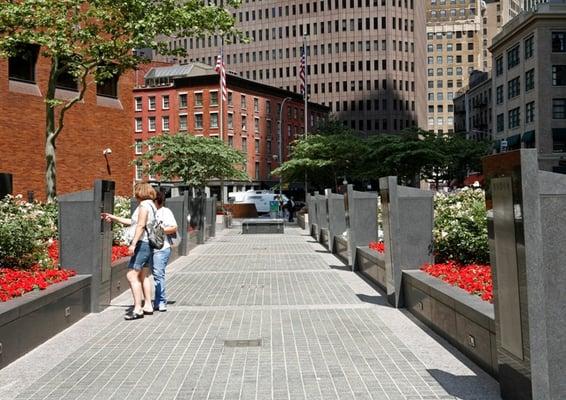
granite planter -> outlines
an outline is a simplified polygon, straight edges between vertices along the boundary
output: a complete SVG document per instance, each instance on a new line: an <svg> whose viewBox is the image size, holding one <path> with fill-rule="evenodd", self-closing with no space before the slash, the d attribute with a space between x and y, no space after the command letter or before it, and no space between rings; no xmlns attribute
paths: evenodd
<svg viewBox="0 0 566 400"><path fill-rule="evenodd" d="M0 303L0 368L4 367L33 349L81 319L89 313L91 308L91 275L77 275L65 281L49 286L44 290L30 292L4 303Z"/></svg>
<svg viewBox="0 0 566 400"><path fill-rule="evenodd" d="M336 236L334 239L334 247L332 253L336 255L341 261L347 265L348 261L348 241L344 238L341 236Z"/></svg>
<svg viewBox="0 0 566 400"><path fill-rule="evenodd" d="M402 273L403 289L402 294L404 298L406 308L416 317L453 345L483 369L494 377L498 376L497 352L495 334L494 308L492 304L482 300L478 297L418 270L407 270Z"/></svg>
<svg viewBox="0 0 566 400"><path fill-rule="evenodd" d="M384 254L383 254L371 249L367 246L365 246L356 248L357 254L356 260L357 266L357 270L363 275L381 288L382 290L386 290L386 267Z"/></svg>

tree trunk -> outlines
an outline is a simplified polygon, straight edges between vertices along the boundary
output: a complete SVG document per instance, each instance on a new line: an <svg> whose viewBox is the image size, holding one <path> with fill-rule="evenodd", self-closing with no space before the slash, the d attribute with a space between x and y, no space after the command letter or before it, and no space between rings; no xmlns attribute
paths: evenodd
<svg viewBox="0 0 566 400"><path fill-rule="evenodd" d="M45 149L46 165L45 178L47 201L50 202L55 202L57 192L56 187L56 158L55 109L55 105L53 102L55 99L56 84L58 65L58 58L53 58L49 77L47 93L46 94L46 125L45 138L46 136Z"/></svg>

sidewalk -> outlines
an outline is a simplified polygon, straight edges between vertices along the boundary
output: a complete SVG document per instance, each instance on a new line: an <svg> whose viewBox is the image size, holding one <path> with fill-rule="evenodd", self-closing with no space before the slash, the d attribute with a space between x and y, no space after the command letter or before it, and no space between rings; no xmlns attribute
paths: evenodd
<svg viewBox="0 0 566 400"><path fill-rule="evenodd" d="M404 312L388 307L384 298L357 275L347 271L339 261L300 229L287 226L285 235L240 235L236 225L232 230L220 232L217 238L195 249L190 256L179 259L168 267L169 312L155 314L138 321L123 321L124 310L131 303L129 292L121 296L104 312L89 316L0 372L0 399L275 399L445 399L486 400L499 399L497 383L450 346Z"/></svg>

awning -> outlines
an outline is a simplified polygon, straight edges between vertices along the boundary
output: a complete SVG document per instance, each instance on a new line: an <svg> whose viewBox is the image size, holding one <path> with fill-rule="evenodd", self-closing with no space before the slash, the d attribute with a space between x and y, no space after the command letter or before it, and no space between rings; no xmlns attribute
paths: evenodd
<svg viewBox="0 0 566 400"><path fill-rule="evenodd" d="M506 139L507 141L507 147L510 148L515 147L520 144L521 139L521 135L520 134L516 134L511 136Z"/></svg>
<svg viewBox="0 0 566 400"><path fill-rule="evenodd" d="M522 135L521 141L525 143L534 143L535 141L535 131L533 130L526 132Z"/></svg>

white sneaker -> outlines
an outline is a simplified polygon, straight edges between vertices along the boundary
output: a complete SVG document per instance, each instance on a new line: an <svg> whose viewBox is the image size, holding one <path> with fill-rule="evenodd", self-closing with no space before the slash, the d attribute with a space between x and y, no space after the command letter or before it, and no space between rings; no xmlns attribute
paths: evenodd
<svg viewBox="0 0 566 400"><path fill-rule="evenodd" d="M160 306L159 304L158 311L161 312L166 312L167 310L167 306L165 304L161 304Z"/></svg>

